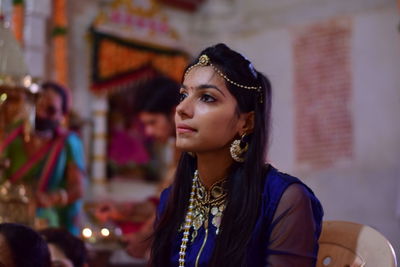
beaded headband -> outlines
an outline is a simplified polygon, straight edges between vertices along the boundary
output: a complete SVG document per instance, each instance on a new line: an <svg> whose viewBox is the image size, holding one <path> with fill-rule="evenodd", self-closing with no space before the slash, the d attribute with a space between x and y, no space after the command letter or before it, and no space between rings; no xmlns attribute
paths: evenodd
<svg viewBox="0 0 400 267"><path fill-rule="evenodd" d="M238 87L250 90L257 90L257 92L261 95L261 91L262 87L260 86L248 86L236 83L230 79L211 63L210 59L207 55L203 54L199 58L198 62L187 69L184 75L186 77L191 70L195 67L202 66L209 66L213 68L216 73L217 73L224 79L230 83ZM262 104L262 96L261 96L260 97L260 101Z"/></svg>

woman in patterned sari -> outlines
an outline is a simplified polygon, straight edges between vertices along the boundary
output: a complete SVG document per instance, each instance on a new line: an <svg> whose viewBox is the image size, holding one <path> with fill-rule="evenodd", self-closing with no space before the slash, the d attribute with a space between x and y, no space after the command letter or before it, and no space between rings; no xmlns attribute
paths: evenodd
<svg viewBox="0 0 400 267"><path fill-rule="evenodd" d="M81 206L81 197L83 196L85 171L83 148L79 137L75 134L62 129L60 125L68 111L68 99L66 89L55 83L49 82L42 85L42 90L38 98L36 107L35 132L28 141L23 135L22 127L17 127L8 135L0 148L1 156L8 159L10 165L5 174L6 179L13 183L22 183L27 184L33 194L37 206L36 215L39 220L47 226L64 227L74 234L79 234L77 221Z"/></svg>

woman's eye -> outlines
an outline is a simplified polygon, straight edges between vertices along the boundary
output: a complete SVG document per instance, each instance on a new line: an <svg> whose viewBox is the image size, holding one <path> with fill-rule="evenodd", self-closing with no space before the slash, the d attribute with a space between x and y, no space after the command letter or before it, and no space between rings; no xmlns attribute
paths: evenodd
<svg viewBox="0 0 400 267"><path fill-rule="evenodd" d="M201 97L201 101L209 103L210 102L215 102L216 100L215 98L210 95L206 94L203 94Z"/></svg>
<svg viewBox="0 0 400 267"><path fill-rule="evenodd" d="M182 102L187 96L187 94L185 93L180 93L179 97L179 101Z"/></svg>

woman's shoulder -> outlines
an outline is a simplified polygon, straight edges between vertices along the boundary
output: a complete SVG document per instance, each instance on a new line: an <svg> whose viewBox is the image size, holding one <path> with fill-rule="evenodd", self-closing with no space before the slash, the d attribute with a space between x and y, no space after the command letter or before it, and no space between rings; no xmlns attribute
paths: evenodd
<svg viewBox="0 0 400 267"><path fill-rule="evenodd" d="M309 187L303 182L298 178L289 174L280 171L271 165L269 165L267 171L265 178L265 183L263 195L270 200L274 200L278 202L283 199L290 202L302 201L309 200L317 206L320 206L319 201L310 187Z"/></svg>
<svg viewBox="0 0 400 267"><path fill-rule="evenodd" d="M286 173L281 172L277 169L272 166L268 166L268 171L266 177L264 191L263 195L265 200L276 203L272 205L277 205L282 202L286 203L289 205L303 203L307 204L307 203L311 204L314 216L319 221L322 217L324 212L321 204L319 200L314 193L310 187L309 187L303 182L298 178Z"/></svg>
<svg viewBox="0 0 400 267"><path fill-rule="evenodd" d="M288 187L293 184L296 184L305 185L300 179L296 177L286 173L280 171L272 165L268 165L267 167L266 165L266 173L264 183L265 183L264 190L268 191L272 191L276 192L281 191L283 192Z"/></svg>
<svg viewBox="0 0 400 267"><path fill-rule="evenodd" d="M170 185L170 186L166 188L161 192L160 197L159 203L157 209L157 215L160 216L164 211L167 204L167 201L171 191L172 185Z"/></svg>
<svg viewBox="0 0 400 267"><path fill-rule="evenodd" d="M172 186L172 185L168 186L167 188L163 189L160 195L160 202L165 202L167 200L171 190Z"/></svg>

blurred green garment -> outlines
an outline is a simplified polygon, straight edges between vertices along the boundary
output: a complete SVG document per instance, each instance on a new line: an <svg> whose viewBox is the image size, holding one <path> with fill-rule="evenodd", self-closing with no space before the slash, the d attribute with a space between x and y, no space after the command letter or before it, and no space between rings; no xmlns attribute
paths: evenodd
<svg viewBox="0 0 400 267"><path fill-rule="evenodd" d="M57 191L61 189L67 190L67 165L71 163L75 164L85 174L85 168L83 148L80 138L74 133L70 132L62 133L58 131L56 137L47 144L40 148L38 153L29 158L27 154L22 135L20 134L13 139L3 150L2 157L10 159L10 166L5 172L5 177L13 182L18 180L31 186L34 191L39 190L43 192L49 193ZM37 208L36 214L38 218L44 219L49 226L67 228L72 234L79 235L77 220L82 206L81 199L62 207Z"/></svg>

